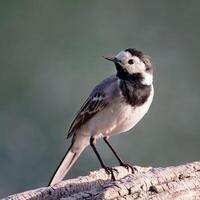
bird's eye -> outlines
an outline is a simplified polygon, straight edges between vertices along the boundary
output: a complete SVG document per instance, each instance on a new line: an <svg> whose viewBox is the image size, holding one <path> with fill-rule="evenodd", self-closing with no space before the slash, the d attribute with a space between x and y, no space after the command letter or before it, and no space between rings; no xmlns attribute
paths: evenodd
<svg viewBox="0 0 200 200"><path fill-rule="evenodd" d="M129 59L128 62L128 64L133 64L134 63L133 59Z"/></svg>

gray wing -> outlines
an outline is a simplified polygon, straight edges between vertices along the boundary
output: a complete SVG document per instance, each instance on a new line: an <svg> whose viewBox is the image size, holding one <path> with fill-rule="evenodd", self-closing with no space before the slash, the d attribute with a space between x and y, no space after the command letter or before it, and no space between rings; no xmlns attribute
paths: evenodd
<svg viewBox="0 0 200 200"><path fill-rule="evenodd" d="M102 81L102 82L95 87L92 92L79 111L76 116L71 125L69 129L67 138L71 137L74 133L75 134L78 129L80 129L81 126L87 122L96 114L101 111L109 105L110 99L112 95L116 89L115 85L116 87L117 80L116 76L110 76Z"/></svg>
<svg viewBox="0 0 200 200"><path fill-rule="evenodd" d="M71 125L69 129L67 138L71 137L74 133L75 134L78 129L84 124L88 121L97 113L105 108L108 104L108 103L106 100L105 94L101 92L97 92L92 95L88 97L88 98L79 111L76 116Z"/></svg>

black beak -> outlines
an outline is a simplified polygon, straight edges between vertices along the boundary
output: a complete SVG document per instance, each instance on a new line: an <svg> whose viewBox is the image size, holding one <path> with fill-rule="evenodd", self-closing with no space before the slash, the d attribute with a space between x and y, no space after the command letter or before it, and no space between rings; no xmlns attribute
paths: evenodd
<svg viewBox="0 0 200 200"><path fill-rule="evenodd" d="M105 58L107 60L111 61L115 63L120 63L120 59L119 61L116 57L104 56L102 57Z"/></svg>

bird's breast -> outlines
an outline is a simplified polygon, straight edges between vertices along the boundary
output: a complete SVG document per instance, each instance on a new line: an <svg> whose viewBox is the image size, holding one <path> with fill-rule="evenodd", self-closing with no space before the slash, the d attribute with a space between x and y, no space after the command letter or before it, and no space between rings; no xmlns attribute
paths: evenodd
<svg viewBox="0 0 200 200"><path fill-rule="evenodd" d="M152 85L150 94L149 96L144 104L137 106L139 105L133 106L132 105L125 103L127 104L122 104L121 106L117 105L116 106L113 110L113 115L115 112L116 120L115 118L115 123L116 125L114 130L113 128L112 134L115 133L119 133L127 131L134 127L142 118L147 112L148 111L153 99L154 91L153 87Z"/></svg>
<svg viewBox="0 0 200 200"><path fill-rule="evenodd" d="M118 134L129 130L135 126L147 112L152 102L153 96L154 94L153 85L149 96L144 104L140 105L133 106L129 104L125 101L118 102L118 101L112 103L107 107L92 118L84 127L84 133L86 133L98 136L98 135L109 136L114 134Z"/></svg>

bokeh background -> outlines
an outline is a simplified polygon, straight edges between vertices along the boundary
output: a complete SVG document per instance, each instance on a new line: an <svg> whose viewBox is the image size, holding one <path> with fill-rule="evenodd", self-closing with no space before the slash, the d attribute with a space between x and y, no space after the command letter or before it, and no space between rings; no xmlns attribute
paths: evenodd
<svg viewBox="0 0 200 200"><path fill-rule="evenodd" d="M199 78L200 70L199 60L200 56L200 28L199 24L200 16L200 1L196 0L167 1L163 0L145 1L138 0L114 1L101 1L93 0L79 1L75 0L61 1L24 1L1 0L0 5L0 197L30 189L45 186L70 143L66 138L67 130L75 114L95 84L107 76L116 72L112 64L102 59L102 55L112 55L123 49L130 47L135 47L150 55L155 72L155 97L150 111L136 127L127 134L116 136L110 140L123 159L132 163L145 166L163 166L181 164L199 159L200 149L200 103L200 82ZM87 148L76 163L66 178L75 177L88 174L92 170L100 168L98 161L91 149ZM97 145L106 163L115 166L117 163L108 148L99 140Z"/></svg>

